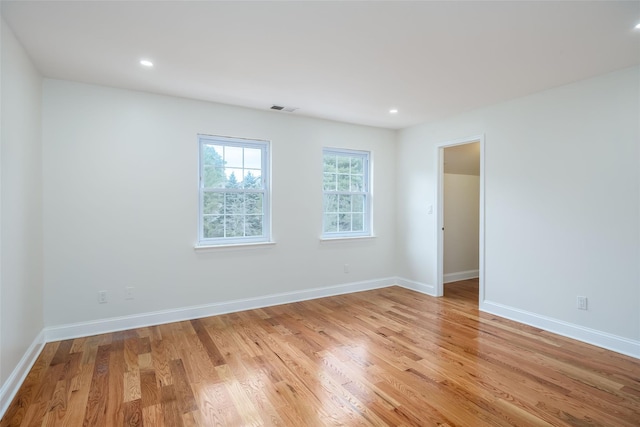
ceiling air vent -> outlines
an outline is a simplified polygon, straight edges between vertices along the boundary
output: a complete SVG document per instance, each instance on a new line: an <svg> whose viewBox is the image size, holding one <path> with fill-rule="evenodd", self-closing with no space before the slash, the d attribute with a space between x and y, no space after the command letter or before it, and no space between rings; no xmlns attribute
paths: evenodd
<svg viewBox="0 0 640 427"><path fill-rule="evenodd" d="M276 105L274 105L270 107L270 109L275 110L288 112L292 112L297 110L299 108L295 107L288 107Z"/></svg>

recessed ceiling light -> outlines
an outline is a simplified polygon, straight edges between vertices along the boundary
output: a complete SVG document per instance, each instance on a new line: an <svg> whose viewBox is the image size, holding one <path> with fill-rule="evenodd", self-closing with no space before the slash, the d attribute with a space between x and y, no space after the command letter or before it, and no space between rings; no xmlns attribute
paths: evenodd
<svg viewBox="0 0 640 427"><path fill-rule="evenodd" d="M398 109L390 109L389 112L390 114L394 114L398 113Z"/></svg>
<svg viewBox="0 0 640 427"><path fill-rule="evenodd" d="M633 28L637 29L640 29L640 23L639 23Z"/></svg>
<svg viewBox="0 0 640 427"><path fill-rule="evenodd" d="M154 65L151 61L144 59L140 60L140 62L142 66L148 67L150 68L154 66Z"/></svg>

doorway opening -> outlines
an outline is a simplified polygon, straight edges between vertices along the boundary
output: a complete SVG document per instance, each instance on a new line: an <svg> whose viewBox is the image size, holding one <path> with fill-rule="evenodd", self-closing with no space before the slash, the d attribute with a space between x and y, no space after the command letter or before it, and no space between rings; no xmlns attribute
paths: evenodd
<svg viewBox="0 0 640 427"><path fill-rule="evenodd" d="M484 160L484 136L476 136L443 143L438 146L438 217L436 222L438 229L438 296L446 296L470 298L480 302L484 299Z"/></svg>

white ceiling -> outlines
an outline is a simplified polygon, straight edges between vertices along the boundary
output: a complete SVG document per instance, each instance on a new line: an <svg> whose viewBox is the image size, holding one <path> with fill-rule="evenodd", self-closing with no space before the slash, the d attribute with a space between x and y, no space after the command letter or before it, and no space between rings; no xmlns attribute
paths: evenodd
<svg viewBox="0 0 640 427"><path fill-rule="evenodd" d="M640 31L632 29L640 20L640 1L568 2L481 1L463 2L325 2L101 1L2 1L2 15L44 76L264 109L274 104L300 108L295 113L275 112L316 117L396 129L430 121L640 63ZM155 69L144 69L137 63L142 56L155 61ZM392 106L400 110L395 116L387 113Z"/></svg>

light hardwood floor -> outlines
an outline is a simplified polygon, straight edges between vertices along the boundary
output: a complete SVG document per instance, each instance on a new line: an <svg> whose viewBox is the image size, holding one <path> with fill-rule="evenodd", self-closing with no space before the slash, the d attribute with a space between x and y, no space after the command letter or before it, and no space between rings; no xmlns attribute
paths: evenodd
<svg viewBox="0 0 640 427"><path fill-rule="evenodd" d="M264 425L305 426L594 426L640 426L640 361L477 311L477 282L472 280L446 285L446 297L437 299L397 287L383 289L47 344L1 422L0 426L259 426Z"/></svg>

